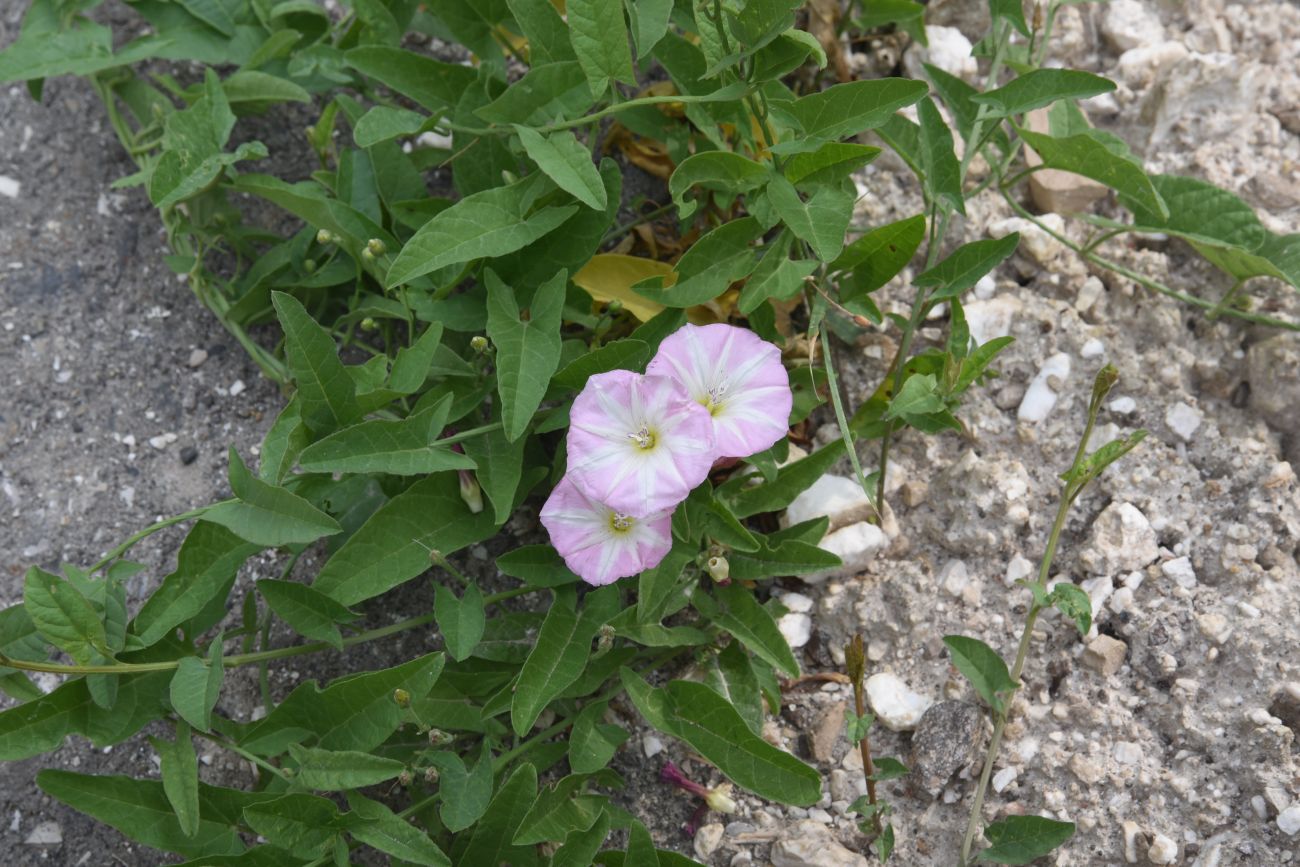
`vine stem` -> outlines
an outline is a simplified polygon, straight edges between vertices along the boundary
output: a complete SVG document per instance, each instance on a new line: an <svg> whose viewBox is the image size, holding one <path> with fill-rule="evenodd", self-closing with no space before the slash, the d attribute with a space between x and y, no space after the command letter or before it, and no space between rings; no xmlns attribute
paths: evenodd
<svg viewBox="0 0 1300 867"><path fill-rule="evenodd" d="M674 94L672 95L649 95L614 104L572 120L558 122L537 128L538 132L544 134L588 125L607 116L631 109L653 105L678 103L683 104L701 103L721 101L716 94L691 95L687 94ZM476 136L495 135L511 135L515 133L512 126L469 127L444 121L438 125L450 131ZM746 94L737 94L736 99L743 98Z"/></svg>
<svg viewBox="0 0 1300 867"><path fill-rule="evenodd" d="M227 503L232 503L236 500L230 499L199 508L164 519L149 526L135 533L105 555L89 569L88 574L94 574L124 554L136 544L154 533L171 526L201 517L208 510Z"/></svg>
<svg viewBox="0 0 1300 867"><path fill-rule="evenodd" d="M124 675L173 670L179 666L179 659L145 663L120 663L101 665L71 665L14 659L0 653L0 665L20 670L72 675L99 674L117 674ZM305 644L254 652L236 654L223 657L223 667L230 668L336 649L334 645L327 642L313 642ZM434 623L435 615L430 613L406 619L390 625L369 630L344 638L341 645L345 648L383 638ZM543 589L529 586L523 586L484 597L484 604L488 605Z"/></svg>

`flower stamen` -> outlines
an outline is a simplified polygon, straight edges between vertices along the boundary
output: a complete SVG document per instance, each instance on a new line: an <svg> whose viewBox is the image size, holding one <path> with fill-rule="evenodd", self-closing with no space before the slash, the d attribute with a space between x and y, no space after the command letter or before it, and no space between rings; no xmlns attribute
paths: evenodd
<svg viewBox="0 0 1300 867"><path fill-rule="evenodd" d="M648 426L643 424L638 431L627 435L640 449L645 450L651 449L655 446L656 440L654 433L649 430Z"/></svg>
<svg viewBox="0 0 1300 867"><path fill-rule="evenodd" d="M620 533L624 533L632 529L635 523L635 519L627 515L615 512L610 512L610 526L613 531Z"/></svg>

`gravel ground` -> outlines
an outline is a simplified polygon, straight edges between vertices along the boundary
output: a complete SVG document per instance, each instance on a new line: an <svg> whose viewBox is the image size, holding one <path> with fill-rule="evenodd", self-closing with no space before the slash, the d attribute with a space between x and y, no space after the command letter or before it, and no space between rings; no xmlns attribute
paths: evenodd
<svg viewBox="0 0 1300 867"><path fill-rule="evenodd" d="M861 631L868 643L875 709L890 726L874 729L875 751L907 761L918 773L882 787L894 805L900 864L950 866L968 808L975 751L987 735L974 695L949 664L941 636L956 632L979 637L1011 656L1028 597L1012 582L1035 568L1055 509L1058 480L1075 447L1093 374L1110 361L1123 376L1100 420L1099 439L1144 426L1152 437L1078 501L1067 524L1053 575L1082 584L1094 601L1095 629L1084 639L1054 615L1041 621L985 814L1046 813L1078 823L1078 835L1053 859L1057 865L1125 864L1270 865L1292 863L1300 846L1300 783L1294 734L1300 730L1300 670L1294 625L1300 618L1300 510L1294 466L1300 466L1300 338L1226 319L1214 321L1107 272L1094 271L987 194L970 203L964 239L1022 230L1022 251L978 289L966 312L976 333L1017 337L998 365L1001 375L963 407L966 435L901 436L888 486L896 520L859 547L859 569L814 583L780 582L807 672L839 671L844 641ZM0 606L19 601L24 568L89 562L141 525L224 496L227 445L249 457L283 399L162 263L163 243L154 213L139 191L112 192L108 184L131 171L87 85L66 79L48 82L42 106L15 87L0 93L0 175L20 185L0 190L0 515ZM1200 176L1242 194L1275 232L1300 229L1300 11L1293 3L1193 1L1180 5L1119 0L1106 6L1064 7L1050 56L1122 82L1115 94L1088 103L1094 122L1124 136L1156 169ZM658 841L715 865L863 865L862 840L844 809L860 790L861 763L843 737L844 686L814 681L792 688L767 734L825 772L828 792L816 808L792 811L740 796L740 814L704 826L692 842L678 831L692 807L655 781L665 757L704 782L711 772L619 711L637 731L614 763L630 783L619 802L649 820ZM156 864L166 860L43 796L32 781L40 765L104 773L154 774L153 749L141 737L103 753L76 738L52 757L0 766L0 840L7 864ZM1227 282L1174 241L1147 239L1105 251L1127 266L1184 290L1217 297ZM324 678L405 659L437 643L429 634L275 669L271 691L280 696L304 677ZM915 214L920 195L903 170L882 159L865 175L864 224ZM854 402L875 386L893 349L889 335L871 333L841 352L844 382ZM537 534L526 512L463 564L488 584L497 579L491 556ZM148 566L133 598L166 571L182 536L174 530L149 538L132 555ZM416 581L371 605L373 625L428 608L429 588ZM220 708L245 720L262 701L254 676L231 678ZM978 3L934 2L930 21L979 36ZM249 769L216 751L202 773L209 782L248 786ZM1256 304L1274 315L1300 317L1294 291L1261 285ZM930 60L962 70L953 32L934 32ZM22 3L0 10L0 45L13 39ZM246 568L240 583L275 573L279 564L266 557ZM893 44L880 44L860 65L891 66ZM854 525L852 497L831 510L836 524ZM879 297L902 310L907 294L890 286ZM936 319L921 336L940 339L946 323ZM320 562L310 554L297 567L308 575Z"/></svg>

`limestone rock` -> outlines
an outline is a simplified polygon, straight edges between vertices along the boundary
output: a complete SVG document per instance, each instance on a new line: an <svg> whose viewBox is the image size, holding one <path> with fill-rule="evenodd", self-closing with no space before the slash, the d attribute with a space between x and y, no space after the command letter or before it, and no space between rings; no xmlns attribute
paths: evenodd
<svg viewBox="0 0 1300 867"><path fill-rule="evenodd" d="M871 502L856 479L830 474L821 477L793 500L787 508L782 524L787 526L822 517L829 517L831 531L868 518L873 514Z"/></svg>
<svg viewBox="0 0 1300 867"><path fill-rule="evenodd" d="M888 672L880 672L868 678L865 685L869 704L880 723L894 732L909 731L917 726L926 710L932 705L932 699L912 691L900 677Z"/></svg>
<svg viewBox="0 0 1300 867"><path fill-rule="evenodd" d="M1097 182L1077 174L1056 169L1040 169L1029 175L1030 193L1035 205L1042 211L1057 214L1062 214L1086 211L1092 203L1107 196L1107 187ZM1032 132L1049 133L1048 109L1040 109L1027 114L1027 125ZM1026 163L1031 169L1041 165L1043 161L1033 150L1026 147Z"/></svg>
<svg viewBox="0 0 1300 867"><path fill-rule="evenodd" d="M1279 334L1250 346L1247 357L1250 388L1250 407L1275 429L1284 432L1300 431L1300 334Z"/></svg>
<svg viewBox="0 0 1300 867"><path fill-rule="evenodd" d="M1164 28L1152 4L1131 0L1115 0L1106 5L1101 24L1101 32L1107 43L1117 50L1122 51L1163 42L1165 35Z"/></svg>
<svg viewBox="0 0 1300 867"><path fill-rule="evenodd" d="M912 756L911 767L918 785L933 797L937 797L953 775L973 762L977 755L982 735L982 713L974 705L959 701L944 701L932 705L923 715L912 738Z"/></svg>
<svg viewBox="0 0 1300 867"><path fill-rule="evenodd" d="M1064 353L1057 353L1046 360L1027 388L1017 411L1018 418L1022 421L1036 423L1045 420L1056 403L1060 386L1068 379L1071 367L1070 356Z"/></svg>
<svg viewBox="0 0 1300 867"><path fill-rule="evenodd" d="M1113 574L1141 569L1158 558L1159 551L1156 533L1143 513L1130 503L1122 502L1109 505L1094 521L1090 542L1080 555L1081 562L1089 571L1100 574Z"/></svg>
<svg viewBox="0 0 1300 867"><path fill-rule="evenodd" d="M840 557L842 565L799 576L806 583L819 583L829 578L853 574L862 570L877 554L888 546L888 538L881 528L862 520L828 534L820 541L819 547Z"/></svg>
<svg viewBox="0 0 1300 867"><path fill-rule="evenodd" d="M869 867L870 862L864 856L850 851L837 841L827 826L813 820L802 820L785 829L779 840L773 845L770 858L773 867Z"/></svg>
<svg viewBox="0 0 1300 867"><path fill-rule="evenodd" d="M1109 676L1118 672L1124 661L1128 650L1127 645L1122 641L1104 634L1099 636L1087 645L1083 655L1084 664L1097 671L1104 676Z"/></svg>

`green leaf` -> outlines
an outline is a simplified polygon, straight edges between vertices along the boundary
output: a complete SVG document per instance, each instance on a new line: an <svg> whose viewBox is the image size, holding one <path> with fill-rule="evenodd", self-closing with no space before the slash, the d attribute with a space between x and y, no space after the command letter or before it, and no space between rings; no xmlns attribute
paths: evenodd
<svg viewBox="0 0 1300 867"><path fill-rule="evenodd" d="M885 418L907 420L913 417L927 415L944 410L945 406L942 396L937 392L937 383L935 374L921 374L915 373L905 379L899 391L890 402L885 414Z"/></svg>
<svg viewBox="0 0 1300 867"><path fill-rule="evenodd" d="M622 867L662 867L651 837L645 826L640 822L634 820L629 831L629 839L625 858L622 862Z"/></svg>
<svg viewBox="0 0 1300 867"><path fill-rule="evenodd" d="M716 586L714 592L722 607L720 608L705 594L697 592L693 603L707 619L729 632L757 656L790 677L797 677L800 672L798 663L771 613L754 599L753 592L737 582Z"/></svg>
<svg viewBox="0 0 1300 867"><path fill-rule="evenodd" d="M552 378L552 382L576 390L581 390L592 375L618 369L641 369L651 357L649 345L643 341L625 337L588 351L563 367Z"/></svg>
<svg viewBox="0 0 1300 867"><path fill-rule="evenodd" d="M117 66L133 64L158 55L167 44L157 39L144 38L127 44L115 54L113 50L114 35L111 29L83 18L62 15L55 3L43 0L29 6L19 37L0 54L0 83L35 80L62 75L88 75Z"/></svg>
<svg viewBox="0 0 1300 867"><path fill-rule="evenodd" d="M496 358L498 391L502 401L502 419L507 440L513 442L524 434L545 393L560 360L561 340L559 332L568 272L561 271L537 288L529 309L529 319L522 322L514 293L489 269L485 274L488 297L488 334L497 350Z"/></svg>
<svg viewBox="0 0 1300 867"><path fill-rule="evenodd" d="M477 116L491 123L503 124L520 123L533 126L543 126L558 117L579 117L590 108L594 99L581 65L574 60L535 66L519 80L513 83L499 96L486 105L474 110ZM592 155L589 150L585 156L590 160Z"/></svg>
<svg viewBox="0 0 1300 867"><path fill-rule="evenodd" d="M575 774L593 773L607 766L617 750L629 737L628 732L620 726L602 722L608 707L608 702L596 701L585 705L575 719L569 736L568 755L570 767Z"/></svg>
<svg viewBox="0 0 1300 867"><path fill-rule="evenodd" d="M789 300L797 295L804 288L806 278L816 270L820 263L814 260L792 260L770 250L746 284L737 301L737 309L747 316L768 300ZM767 257L777 255L775 267L764 268L768 261Z"/></svg>
<svg viewBox="0 0 1300 867"><path fill-rule="evenodd" d="M210 26L225 36L234 37L236 33L235 24L225 7L219 0L176 0L179 4L192 15Z"/></svg>
<svg viewBox="0 0 1300 867"><path fill-rule="evenodd" d="M1145 430L1140 429L1125 436L1109 442L1089 454L1076 466L1061 474L1063 480L1072 483L1086 482L1096 477L1107 467L1136 447L1149 433Z"/></svg>
<svg viewBox="0 0 1300 867"><path fill-rule="evenodd" d="M920 159L924 174L924 181L930 200L938 203L947 210L965 215L964 203L959 162L956 156L951 132L939 113L933 101L927 96L917 104L920 130Z"/></svg>
<svg viewBox="0 0 1300 867"><path fill-rule="evenodd" d="M108 646L103 622L90 603L73 584L33 566L27 572L24 585L24 606L34 626L45 639L65 652L81 665L89 664L98 653L111 658L112 652Z"/></svg>
<svg viewBox="0 0 1300 867"><path fill-rule="evenodd" d="M589 777L584 774L573 774L543 788L532 807L522 821L513 841L517 845L523 845L563 841L572 830L584 830L592 826L603 811L608 799L594 795L584 795L579 792Z"/></svg>
<svg viewBox="0 0 1300 867"><path fill-rule="evenodd" d="M476 826L467 848L457 863L465 865L488 865L509 864L513 867L528 867L537 863L536 846L514 846L512 841L523 819L537 797L538 778L535 766L525 762L519 766L500 787L480 822Z"/></svg>
<svg viewBox="0 0 1300 867"><path fill-rule="evenodd" d="M1066 69L1037 69L1023 74L999 88L972 96L972 101L988 107L984 118L1005 118L1045 106L1062 99L1082 99L1115 90L1116 85L1108 79L1078 70Z"/></svg>
<svg viewBox="0 0 1300 867"><path fill-rule="evenodd" d="M764 512L774 512L785 508L800 494L826 473L843 454L843 442L838 440L819 449L807 457L788 465L780 470L775 480L750 487L725 485L718 490L719 496L727 502L735 516L742 519Z"/></svg>
<svg viewBox="0 0 1300 867"><path fill-rule="evenodd" d="M837 184L846 179L855 171L873 161L881 152L881 148L847 142L827 142L814 151L796 154L785 164L784 173L789 181L797 186L820 184Z"/></svg>
<svg viewBox="0 0 1300 867"><path fill-rule="evenodd" d="M815 544L795 539L787 539L774 544L769 539L758 551L751 553L733 551L729 558L731 566L731 578L739 580L756 580L762 578L791 575L797 575L842 565L839 557Z"/></svg>
<svg viewBox="0 0 1300 867"><path fill-rule="evenodd" d="M571 0L566 5L566 16L572 47L587 77L592 94L598 97L604 94L611 79L627 83L635 83L622 4L611 0Z"/></svg>
<svg viewBox="0 0 1300 867"><path fill-rule="evenodd" d="M352 605L387 591L426 570L430 566L429 552L436 549L445 556L490 536L496 527L489 513L471 514L460 497L457 479L453 473L440 473L420 480L379 508L334 554L325 565L312 586L345 605Z"/></svg>
<svg viewBox="0 0 1300 867"><path fill-rule="evenodd" d="M300 399L295 395L284 407L271 425L262 441L258 474L262 480L274 485L280 484L296 462L298 456L310 441L310 435L302 420Z"/></svg>
<svg viewBox="0 0 1300 867"><path fill-rule="evenodd" d="M991 15L995 20L1000 19L1007 21L1019 33L1027 39L1030 35L1030 30L1025 19L1021 0L989 0L990 11Z"/></svg>
<svg viewBox="0 0 1300 867"><path fill-rule="evenodd" d="M553 603L548 610L535 644L522 668L511 705L511 723L516 734L522 736L531 730L541 712L551 700L579 677L586 666L591 650L592 640L604 617L598 622L590 615L600 607L593 604L598 594L617 594L617 589L600 590L587 595L587 608L580 615L575 609L574 593L566 588L556 589Z"/></svg>
<svg viewBox="0 0 1300 867"><path fill-rule="evenodd" d="M551 861L551 867L590 867L600 847L608 836L611 828L611 823L608 812L602 812L593 825L587 829L576 829L567 835L562 846L557 850Z"/></svg>
<svg viewBox="0 0 1300 867"><path fill-rule="evenodd" d="M751 732L761 735L764 716L763 699L757 674L747 652L740 641L733 641L709 661L713 664L704 667L704 682L726 699L744 719Z"/></svg>
<svg viewBox="0 0 1300 867"><path fill-rule="evenodd" d="M841 282L841 297L847 301L876 291L903 270L914 255L924 237L926 224L925 215L919 215L875 228L849 245L830 267L835 271L852 270L852 279Z"/></svg>
<svg viewBox="0 0 1300 867"><path fill-rule="evenodd" d="M877 783L903 777L910 773L910 769L897 759L886 757L875 757L874 764L877 771L871 776Z"/></svg>
<svg viewBox="0 0 1300 867"><path fill-rule="evenodd" d="M856 192L851 186L842 187L832 186L823 187L804 201L793 185L781 175L774 175L766 187L766 196L776 213L795 235L809 244L817 257L823 261L833 261L843 249L845 237L852 215Z"/></svg>
<svg viewBox="0 0 1300 867"><path fill-rule="evenodd" d="M399 349L389 376L388 388L400 394L409 395L421 390L428 378L431 367L441 345L443 326L441 322L432 322L429 326L414 344Z"/></svg>
<svg viewBox="0 0 1300 867"><path fill-rule="evenodd" d="M286 354L299 397L303 421L311 430L319 435L343 426L360 416L361 410L356 401L356 387L337 355L337 350L330 334L314 321L300 302L292 296L282 292L272 292L272 301L285 334Z"/></svg>
<svg viewBox="0 0 1300 867"><path fill-rule="evenodd" d="M207 664L194 655L181 658L169 686L170 701L177 714L195 728L205 732L210 730L211 714L219 696L224 676L224 660L222 652L222 638L219 634L210 646Z"/></svg>
<svg viewBox="0 0 1300 867"><path fill-rule="evenodd" d="M662 688L652 688L626 667L621 673L624 685L637 708L655 728L685 741L738 785L766 799L786 804L806 806L816 802L821 795L820 775L813 769L752 733L739 713L713 689L701 683L674 680Z"/></svg>
<svg viewBox="0 0 1300 867"><path fill-rule="evenodd" d="M516 124L514 128L527 154L547 176L551 178L560 188L591 208L603 211L608 205L603 181L592 158L591 152L571 131L563 130L544 136L535 130Z"/></svg>
<svg viewBox="0 0 1300 867"><path fill-rule="evenodd" d="M1092 619L1091 601L1087 593L1076 585L1066 582L1056 584L1047 597L1049 603L1074 622L1081 636L1086 636L1091 627Z"/></svg>
<svg viewBox="0 0 1300 867"><path fill-rule="evenodd" d="M973 286L982 277L1011 255L1018 246L1020 234L1013 232L1000 239L984 239L963 245L939 263L916 277L913 281L914 285L922 288L937 287L930 297L932 302L956 297Z"/></svg>
<svg viewBox="0 0 1300 867"><path fill-rule="evenodd" d="M449 654L459 663L470 656L482 637L485 627L485 618L483 596L476 584L467 585L463 598L458 596L449 588L440 584L435 587L435 616Z"/></svg>
<svg viewBox="0 0 1300 867"><path fill-rule="evenodd" d="M193 839L200 831L200 816L198 766L196 754L191 739L189 725L180 721L176 728L176 740L170 741L154 738L149 739L161 759L161 774L164 793L174 812L183 834Z"/></svg>
<svg viewBox="0 0 1300 867"><path fill-rule="evenodd" d="M203 803L214 789L200 784L201 815L196 834L190 835L183 830L165 793L163 782L132 779L128 777L83 775L60 770L46 769L37 774L37 783L44 792L71 807L117 829L130 838L145 845L191 857L239 854L244 848L232 823L223 817L211 816ZM254 803L257 796L249 796L249 802Z"/></svg>
<svg viewBox="0 0 1300 867"><path fill-rule="evenodd" d="M250 474L232 445L229 454L229 481L238 500L219 503L206 510L201 516L202 520L222 525L247 541L266 548L296 543L309 543L321 537L342 532L342 528L334 518L318 509L305 499L284 488L269 484Z"/></svg>
<svg viewBox="0 0 1300 867"><path fill-rule="evenodd" d="M351 622L358 616L330 597L311 587L294 581L264 579L255 583L259 592L273 611L280 617L297 633L311 639L327 642L339 650L343 649L342 638L337 624Z"/></svg>
<svg viewBox="0 0 1300 867"><path fill-rule="evenodd" d="M276 847L286 850L296 858L311 859L323 856L337 832L336 827L340 821L339 809L333 802L323 797L301 793L291 793L272 800L250 805L244 808L243 817L248 826Z"/></svg>
<svg viewBox="0 0 1300 867"><path fill-rule="evenodd" d="M352 810L343 817L348 833L356 840L403 861L428 867L451 867L451 862L445 853L421 830L394 813L384 804L350 792L347 800Z"/></svg>
<svg viewBox="0 0 1300 867"><path fill-rule="evenodd" d="M919 100L928 93L928 86L923 82L897 78L883 78L837 84L825 90L801 97L791 104L772 107L775 113L787 113L795 124L803 130L805 138L775 146L772 151L796 153L813 150L824 141L847 137L882 125L898 110Z"/></svg>
<svg viewBox="0 0 1300 867"><path fill-rule="evenodd" d="M534 587L553 587L575 583L579 580L567 567L558 553L549 545L531 545L517 548L498 557L496 563L498 570L504 574L521 580Z"/></svg>
<svg viewBox="0 0 1300 867"><path fill-rule="evenodd" d="M370 108L353 127L353 138L358 147L368 148L385 141L400 137L412 136L421 131L424 125L430 118L426 115L405 109L380 105Z"/></svg>
<svg viewBox="0 0 1300 867"><path fill-rule="evenodd" d="M160 703L166 691L167 672L119 677L116 701L111 708L100 708L92 698L85 679L69 681L48 694L0 713L0 760L17 760L53 750L71 733L83 734L98 747L118 743L158 717L161 711Z"/></svg>
<svg viewBox="0 0 1300 867"><path fill-rule="evenodd" d="M1268 235L1252 208L1236 195L1195 178L1167 175L1151 176L1151 181L1168 209L1168 218L1145 208L1125 191L1120 202L1134 212L1134 223L1140 230L1169 233L1183 238L1204 251L1203 247L1239 248L1245 251L1257 251Z"/></svg>
<svg viewBox="0 0 1300 867"><path fill-rule="evenodd" d="M396 778L406 767L401 761L364 752L348 750L336 751L308 748L295 743L288 746L290 755L298 766L294 779L296 783L309 789L320 791L338 791L372 785Z"/></svg>
<svg viewBox="0 0 1300 867"><path fill-rule="evenodd" d="M1001 693L1013 691L1018 688L1018 684L1012 680L1006 665L1000 656L984 642L964 636L952 635L944 637L943 641L951 653L953 664L970 682L980 696L995 710L1001 711L1005 705Z"/></svg>
<svg viewBox="0 0 1300 867"><path fill-rule="evenodd" d="M984 833L992 845L978 853L978 860L1010 865L1023 865L1047 854L1070 838L1075 830L1075 823L1057 821L1037 816L1013 816L986 826Z"/></svg>
<svg viewBox="0 0 1300 867"><path fill-rule="evenodd" d="M317 748L334 750L372 750L391 735L402 720L401 709L394 700L394 689L405 689L414 698L426 697L442 670L445 659L442 653L431 653L392 668L355 675L339 680L322 690L312 681L300 685L265 718L242 729L239 743L256 752L265 749L272 755L282 751L292 742L301 743L305 734L315 736Z"/></svg>
<svg viewBox="0 0 1300 867"><path fill-rule="evenodd" d="M402 248L390 267L386 279L386 285L391 288L442 268L487 257L503 256L524 247L555 229L576 212L577 206L546 207L529 214L536 186L531 177L510 185L488 189L469 196L437 214L420 228Z"/></svg>
<svg viewBox="0 0 1300 867"><path fill-rule="evenodd" d="M643 60L649 56L651 51L667 32L670 16L673 10L673 0L629 0L626 4L633 41L638 58Z"/></svg>
<svg viewBox="0 0 1300 867"><path fill-rule="evenodd" d="M573 61L575 57L566 26L556 9L548 0L505 0L511 13L529 44L529 59L534 67L559 61Z"/></svg>
<svg viewBox="0 0 1300 867"><path fill-rule="evenodd" d="M354 69L411 99L432 113L441 113L454 106L476 78L474 69L458 64L441 62L431 57L387 46L369 45L351 49L344 57L345 62Z"/></svg>
<svg viewBox="0 0 1300 867"><path fill-rule="evenodd" d="M451 408L451 394L434 404L402 420L373 419L349 426L322 439L304 449L299 459L300 466L307 472L374 473L387 473L395 475L420 475L442 471L475 468L474 460L436 443Z"/></svg>
<svg viewBox="0 0 1300 867"><path fill-rule="evenodd" d="M520 484L530 487L536 482L536 478L528 478L522 473L525 447L528 441L524 436L512 443L503 430L497 429L467 440L463 444L467 454L477 465L476 476L493 507L495 524L504 524L513 512Z"/></svg>
<svg viewBox="0 0 1300 867"><path fill-rule="evenodd" d="M696 186L734 196L757 189L766 183L771 173L767 167L740 154L728 151L707 151L689 156L676 167L669 180L669 192L682 220L688 219L696 210L699 201L695 196L687 198L687 193Z"/></svg>
<svg viewBox="0 0 1300 867"><path fill-rule="evenodd" d="M702 237L684 254L675 266L676 282L670 286L655 286L642 283L635 287L638 294L669 307L689 307L708 302L723 294L732 283L748 275L755 266L755 252L749 245L763 233L762 227L754 217L746 217L722 224Z"/></svg>
<svg viewBox="0 0 1300 867"><path fill-rule="evenodd" d="M1148 211L1164 216L1168 214L1167 207L1141 165L1127 154L1108 147L1106 141L1091 132L1059 138L1039 133L1017 126L1017 130L1028 146L1038 154L1046 168L1066 171L1089 178L1127 195Z"/></svg>
<svg viewBox="0 0 1300 867"><path fill-rule="evenodd" d="M958 394L963 392L984 373L997 355L1005 348L1014 342L1014 337L1004 336L989 341L975 348L967 357L962 359L960 371L951 393Z"/></svg>
<svg viewBox="0 0 1300 867"><path fill-rule="evenodd" d="M443 795L439 815L447 829L453 833L464 830L472 825L484 815L492 798L493 786L492 756L485 740L479 757L472 768L467 768L460 756L450 752L438 752L428 755L428 761L440 770L439 789Z"/></svg>
<svg viewBox="0 0 1300 867"><path fill-rule="evenodd" d="M243 69L233 74L221 83L230 104L251 103L265 105L270 103L287 102L310 103L312 98L309 92L297 84L283 77L249 69Z"/></svg>

